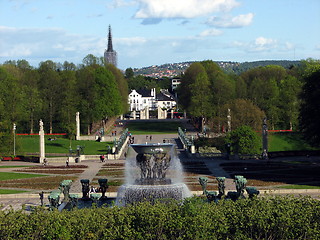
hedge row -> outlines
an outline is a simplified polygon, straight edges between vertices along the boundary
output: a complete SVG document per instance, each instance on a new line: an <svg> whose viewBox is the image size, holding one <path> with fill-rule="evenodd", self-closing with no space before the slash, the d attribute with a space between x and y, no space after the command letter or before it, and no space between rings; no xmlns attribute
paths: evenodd
<svg viewBox="0 0 320 240"><path fill-rule="evenodd" d="M222 200L217 203L206 203L200 198L193 198L186 200L183 204L173 201L169 201L165 203L156 203L152 205L146 202L134 206L122 207L82 209L61 212L55 211L50 212L42 208L37 208L29 214L19 211L0 212L0 239L120 239L230 239L320 239L320 201L307 197L296 198L289 197L267 197L256 199L242 199L235 202L228 200Z"/></svg>

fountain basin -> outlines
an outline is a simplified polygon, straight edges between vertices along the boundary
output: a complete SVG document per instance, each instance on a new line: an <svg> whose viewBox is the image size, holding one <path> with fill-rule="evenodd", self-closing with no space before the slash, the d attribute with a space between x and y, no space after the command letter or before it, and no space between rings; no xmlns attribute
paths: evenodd
<svg viewBox="0 0 320 240"><path fill-rule="evenodd" d="M158 152L165 153L169 152L172 148L174 145L170 143L164 143L162 144L132 144L130 145L134 150L136 153L141 154L153 154Z"/></svg>
<svg viewBox="0 0 320 240"><path fill-rule="evenodd" d="M140 185L126 184L119 187L116 203L117 206L125 206L129 204L134 204L140 202L147 201L153 203L158 200L160 201L165 200L172 199L180 201L187 197L191 197L191 194L187 186L183 183L175 183L177 184L157 185Z"/></svg>

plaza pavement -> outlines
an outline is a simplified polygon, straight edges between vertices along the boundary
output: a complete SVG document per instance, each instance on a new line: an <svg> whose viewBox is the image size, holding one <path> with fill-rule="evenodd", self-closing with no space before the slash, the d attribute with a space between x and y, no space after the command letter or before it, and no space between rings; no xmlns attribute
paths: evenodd
<svg viewBox="0 0 320 240"><path fill-rule="evenodd" d="M25 210L30 210L34 206L40 206L39 193L28 194L22 193L20 194L0 195L0 210L7 210L12 208L16 210L21 209L24 204ZM190 159L185 156L180 141L177 134L159 134L153 135L150 141L150 135L134 135L135 143L141 144L146 142L151 143L162 143L165 138L165 141L177 144L177 152L181 161L199 161L199 159ZM80 179L89 179L91 182L103 165L98 158L94 160L86 161L81 162L89 167L82 173L81 173L77 181L73 182L69 193L77 193L81 197L81 188ZM233 181L227 173L219 166L221 162L226 162L224 160L201 159L206 164L207 168L211 171L213 176L226 177L226 191L232 190L235 191L235 186ZM297 195L310 195L319 199L320 193L320 189L298 190L288 190L281 190L273 191L273 194L289 194L291 193ZM125 160L123 156L117 160L110 159L106 160L109 163L124 163ZM34 163L9 162L11 166L12 164L21 165L25 165L30 164L34 165ZM48 194L45 194L44 199L44 203L47 207L49 205L48 198ZM195 134L190 127L186 126L188 133ZM107 193L107 196L115 197L116 193ZM1 171L12 171L12 168L8 169L1 169ZM1 162L0 165L5 165L7 162ZM118 133L120 130L117 126Z"/></svg>

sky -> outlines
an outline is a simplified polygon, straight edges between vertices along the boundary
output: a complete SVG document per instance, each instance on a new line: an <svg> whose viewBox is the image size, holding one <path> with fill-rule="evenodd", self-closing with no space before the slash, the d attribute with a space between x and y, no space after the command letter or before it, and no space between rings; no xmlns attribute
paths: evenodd
<svg viewBox="0 0 320 240"><path fill-rule="evenodd" d="M140 0L0 0L0 64L8 60L15 60L24 59L37 68L41 61L50 60L63 63L65 61L81 64L84 57L89 54L102 57L107 46L108 28L111 24L113 40L113 47L118 55L118 68L125 70L127 68L138 68L162 64L204 60L242 62L264 60L300 60L309 58L320 59L320 0Z"/></svg>

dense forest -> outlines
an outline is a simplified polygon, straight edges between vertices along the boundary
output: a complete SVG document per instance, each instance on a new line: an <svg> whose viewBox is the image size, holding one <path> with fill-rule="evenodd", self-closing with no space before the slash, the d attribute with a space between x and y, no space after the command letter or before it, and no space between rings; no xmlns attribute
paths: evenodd
<svg viewBox="0 0 320 240"><path fill-rule="evenodd" d="M32 68L26 60L12 61L8 61L0 66L0 88L1 92L0 101L0 141L1 143L0 152L7 152L5 146L10 145L13 122L17 127L17 133L37 133L39 129L39 119L43 120L46 133L57 133L61 132L66 133L70 136L74 136L75 132L75 116L76 112L80 112L83 131L90 133L93 129L93 124L98 121L104 120L127 112L127 98L128 88L127 83L121 71L117 69L112 65L105 65L102 60L92 55L88 55L83 60L83 64L76 66L73 63L65 62L63 64L55 63L49 60L40 63L38 68Z"/></svg>
<svg viewBox="0 0 320 240"><path fill-rule="evenodd" d="M301 103L305 100L300 96L308 96L313 89L311 88L305 88L308 77L319 70L320 62L312 59L304 61L298 66L287 69L283 67L275 65L269 65L261 67L253 68L238 75L225 73L215 62L211 61L198 62L191 64L182 77L181 84L178 89L179 105L193 117L198 120L199 126L203 129L210 129L217 133L225 130L227 126L227 121L228 109L230 109L231 116L232 130L242 125L248 125L257 130L261 130L262 118L268 118L269 129L280 129L303 130L309 127L300 123L299 118ZM316 105L316 98L315 96L313 102L309 101L308 105ZM310 121L314 121L314 116L310 116Z"/></svg>

